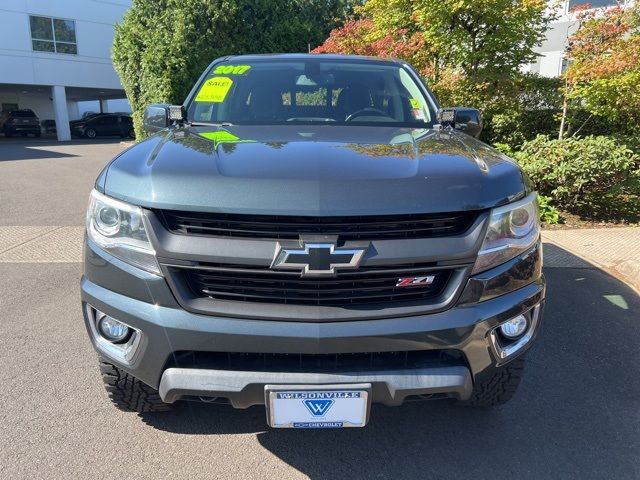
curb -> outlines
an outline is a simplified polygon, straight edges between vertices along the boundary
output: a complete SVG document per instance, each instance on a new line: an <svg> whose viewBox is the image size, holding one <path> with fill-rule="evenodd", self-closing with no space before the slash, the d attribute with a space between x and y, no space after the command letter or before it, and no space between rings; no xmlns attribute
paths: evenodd
<svg viewBox="0 0 640 480"><path fill-rule="evenodd" d="M617 265L613 266L608 266L601 263L576 251L573 248L555 240L543 236L544 241L555 245L561 248L575 256L595 266L599 269L605 272L624 283L640 295L640 261L634 260L628 260Z"/></svg>

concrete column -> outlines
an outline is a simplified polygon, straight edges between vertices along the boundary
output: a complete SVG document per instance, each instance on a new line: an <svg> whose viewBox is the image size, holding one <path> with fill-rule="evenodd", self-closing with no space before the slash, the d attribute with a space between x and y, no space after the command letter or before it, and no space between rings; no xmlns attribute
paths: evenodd
<svg viewBox="0 0 640 480"><path fill-rule="evenodd" d="M71 137L69 123L69 117L67 107L65 86L51 86L55 123L56 121L57 137L58 141L66 141L71 140Z"/></svg>
<svg viewBox="0 0 640 480"><path fill-rule="evenodd" d="M100 113L107 113L108 111L108 107L107 100L105 99L101 99L99 100L100 106Z"/></svg>
<svg viewBox="0 0 640 480"><path fill-rule="evenodd" d="M78 102L76 101L69 101L67 102L67 106L68 114L70 119L73 120L79 119L80 115L79 113Z"/></svg>

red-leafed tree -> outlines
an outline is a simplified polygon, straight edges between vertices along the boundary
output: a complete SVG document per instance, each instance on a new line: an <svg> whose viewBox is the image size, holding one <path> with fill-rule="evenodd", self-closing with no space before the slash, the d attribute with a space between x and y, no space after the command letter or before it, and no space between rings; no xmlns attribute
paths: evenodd
<svg viewBox="0 0 640 480"><path fill-rule="evenodd" d="M454 70L468 77L502 77L518 71L519 67L535 59L533 48L543 37L550 16L546 11L546 0L461 0L447 3L440 0L368 0L356 10L363 18L348 21L341 27L332 31L326 42L314 51L321 53L349 53L384 56L396 56L410 61L432 81L437 81L442 70Z"/></svg>
<svg viewBox="0 0 640 480"><path fill-rule="evenodd" d="M424 37L416 33L409 35L407 29L398 29L382 32L376 30L373 20L364 18L348 20L342 27L332 30L328 39L320 46L313 50L314 53L346 53L360 55L409 59L417 54L424 46Z"/></svg>
<svg viewBox="0 0 640 480"><path fill-rule="evenodd" d="M640 124L640 10L636 7L627 8L622 5L603 10L592 10L587 3L573 11L579 26L576 31L569 39L566 54L569 64L565 74L565 100L559 138L565 136L568 129L566 119L571 105L577 105L586 109L590 114L587 121L593 117L603 117L619 122L635 125ZM578 126L574 133L578 133L583 126Z"/></svg>

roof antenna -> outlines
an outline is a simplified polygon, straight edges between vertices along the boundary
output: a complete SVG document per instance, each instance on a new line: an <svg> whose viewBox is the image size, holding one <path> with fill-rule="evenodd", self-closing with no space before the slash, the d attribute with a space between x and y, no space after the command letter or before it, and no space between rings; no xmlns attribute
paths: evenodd
<svg viewBox="0 0 640 480"><path fill-rule="evenodd" d="M310 43L308 43L308 53L311 53L311 50Z"/></svg>

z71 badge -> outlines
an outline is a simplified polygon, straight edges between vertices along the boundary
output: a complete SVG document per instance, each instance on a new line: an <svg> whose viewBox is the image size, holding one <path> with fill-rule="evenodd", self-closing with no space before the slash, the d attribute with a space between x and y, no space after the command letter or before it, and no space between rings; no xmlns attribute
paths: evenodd
<svg viewBox="0 0 640 480"><path fill-rule="evenodd" d="M396 287L408 287L427 286L432 284L435 278L433 274L428 276L424 276L410 277L399 278L396 284Z"/></svg>

